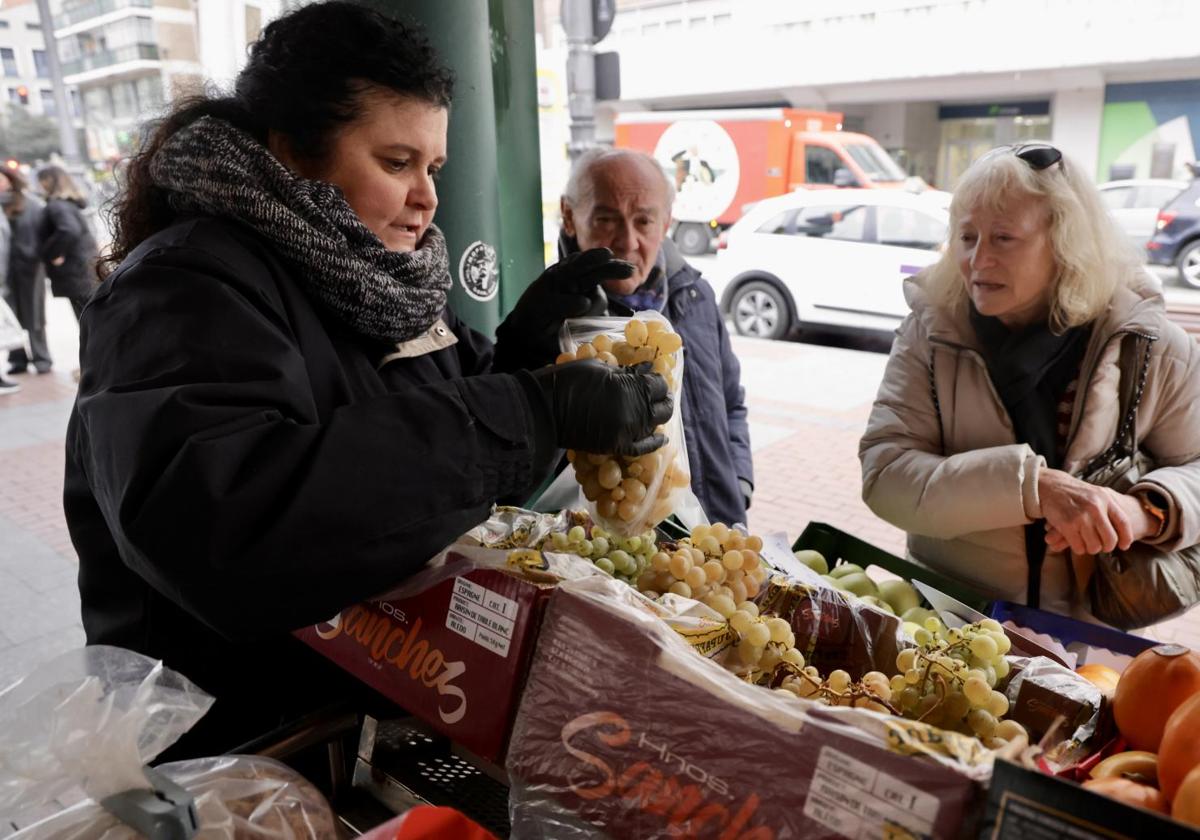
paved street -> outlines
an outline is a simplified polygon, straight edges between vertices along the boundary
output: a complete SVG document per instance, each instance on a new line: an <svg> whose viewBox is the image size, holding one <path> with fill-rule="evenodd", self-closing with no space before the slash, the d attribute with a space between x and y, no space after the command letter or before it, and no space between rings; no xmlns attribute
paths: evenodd
<svg viewBox="0 0 1200 840"><path fill-rule="evenodd" d="M882 354L808 344L735 339L749 401L756 474L756 493L749 524L757 533L784 531L793 539L810 520L828 522L895 554L903 551L902 533L872 515L861 502L857 444L886 361ZM76 350L75 323L64 300L52 302L50 331L57 367L51 375L21 378L23 392L0 398L0 588L0 685L62 650L83 644L75 585L76 562L62 515L62 439L75 388L70 375ZM1193 615L1156 627L1145 634L1200 648L1200 608Z"/></svg>

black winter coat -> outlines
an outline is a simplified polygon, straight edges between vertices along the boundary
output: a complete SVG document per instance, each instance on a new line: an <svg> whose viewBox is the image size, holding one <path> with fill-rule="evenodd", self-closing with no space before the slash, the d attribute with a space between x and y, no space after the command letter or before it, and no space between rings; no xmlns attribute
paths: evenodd
<svg viewBox="0 0 1200 840"><path fill-rule="evenodd" d="M7 273L12 305L23 327L29 330L41 330L45 328L45 277L39 252L41 235L40 231L44 208L42 202L34 196L24 195L24 205L21 211L9 218L11 234Z"/></svg>
<svg viewBox="0 0 1200 840"><path fill-rule="evenodd" d="M683 421L693 490L711 521L729 524L746 522L746 505L739 479L753 487L753 467L744 390L740 384L740 365L736 357L712 287L693 266L687 263L668 239L662 245L666 268L668 296L664 314L684 340ZM610 301L611 314L629 315L620 304Z"/></svg>
<svg viewBox="0 0 1200 840"><path fill-rule="evenodd" d="M486 515L497 497L528 495L551 465L553 452L534 453L534 441L547 439L548 409L537 407L528 375L487 374L492 344L446 312L441 322L378 368L389 348L365 344L319 312L269 246L245 228L211 218L180 222L148 239L99 287L81 317L82 381L67 433L66 516L80 561L79 584L87 643L121 645L163 660L219 698L204 722L198 749L228 748L278 722L279 717L346 690L329 669L288 635L291 630L327 619L345 606L388 590Z"/></svg>
<svg viewBox="0 0 1200 840"><path fill-rule="evenodd" d="M39 233L40 245L39 249L50 283L52 294L58 297L65 297L82 303L90 296L96 285L95 269L98 251L96 242L80 205L73 201L59 198L52 198L47 201L41 217ZM61 257L64 262L56 267L54 261Z"/></svg>

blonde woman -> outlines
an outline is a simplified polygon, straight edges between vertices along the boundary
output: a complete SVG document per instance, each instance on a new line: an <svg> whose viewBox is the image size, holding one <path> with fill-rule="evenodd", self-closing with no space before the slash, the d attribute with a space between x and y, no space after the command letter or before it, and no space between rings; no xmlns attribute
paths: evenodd
<svg viewBox="0 0 1200 840"><path fill-rule="evenodd" d="M989 595L1090 618L1087 587L1096 554L1142 541L1168 550L1200 543L1200 354L1194 341L1166 318L1161 297L1112 223L1085 171L1051 145L1030 144L994 149L965 172L950 205L950 243L941 261L905 284L911 312L899 329L860 450L866 502L877 515L907 531L910 556ZM1149 348L1136 430L1138 444L1157 466L1123 494L1077 478L1113 441L1119 426L1122 349L1125 337L1141 336Z"/></svg>
<svg viewBox="0 0 1200 840"><path fill-rule="evenodd" d="M77 318L96 285L95 271L98 254L97 245L82 210L87 206L87 200L68 173L60 167L52 165L39 169L37 178L46 200L39 231L40 251L54 296L69 298Z"/></svg>

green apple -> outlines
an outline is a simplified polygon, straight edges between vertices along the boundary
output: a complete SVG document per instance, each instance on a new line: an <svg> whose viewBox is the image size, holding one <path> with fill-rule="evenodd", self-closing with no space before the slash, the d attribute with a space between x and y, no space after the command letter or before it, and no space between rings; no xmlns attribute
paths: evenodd
<svg viewBox="0 0 1200 840"><path fill-rule="evenodd" d="M906 622L911 622L922 625L926 618L936 616L932 610L917 606L904 611L901 615L902 620Z"/></svg>
<svg viewBox="0 0 1200 840"><path fill-rule="evenodd" d="M829 573L829 569L827 561L821 553L814 550L801 550L793 552L797 560L811 569L819 575L825 575Z"/></svg>
<svg viewBox="0 0 1200 840"><path fill-rule="evenodd" d="M876 596L867 595L861 598L862 601L888 614L895 615L894 610L888 602Z"/></svg>
<svg viewBox="0 0 1200 840"><path fill-rule="evenodd" d="M848 575L858 573L864 573L864 569L857 564L849 563L844 563L836 566L828 573L835 578L841 578Z"/></svg>
<svg viewBox="0 0 1200 840"><path fill-rule="evenodd" d="M860 597L869 596L878 597L878 590L874 582L864 572L858 572L839 577L837 583L839 588L852 592Z"/></svg>
<svg viewBox="0 0 1200 840"><path fill-rule="evenodd" d="M902 631L910 638L915 638L915 633L921 628L921 624L908 620L902 622Z"/></svg>
<svg viewBox="0 0 1200 840"><path fill-rule="evenodd" d="M890 579L878 583L879 597L888 603L896 614L902 614L920 604L920 598L917 592L907 581L896 579Z"/></svg>

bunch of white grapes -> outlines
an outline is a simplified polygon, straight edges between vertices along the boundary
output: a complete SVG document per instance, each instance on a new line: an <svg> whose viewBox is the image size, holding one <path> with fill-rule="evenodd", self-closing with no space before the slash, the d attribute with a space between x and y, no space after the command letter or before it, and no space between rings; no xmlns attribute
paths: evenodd
<svg viewBox="0 0 1200 840"><path fill-rule="evenodd" d="M931 616L915 634L918 647L901 650L895 662L899 673L890 680L893 702L905 716L942 728L974 735L992 748L1027 733L1017 721L1000 719L1009 712L1009 700L993 687L1009 673L1009 665L1004 656L1012 646L1000 623L990 619L958 628L946 628L939 619Z"/></svg>
<svg viewBox="0 0 1200 840"><path fill-rule="evenodd" d="M567 458L573 464L576 477L588 501L595 503L597 516L626 534L654 527L674 511L676 491L690 485L690 476L685 466L676 463L677 445L670 440L666 446L654 452L638 457L568 451ZM663 376L671 393L675 392L682 339L665 321L632 319L624 326L624 339L616 339L606 334L600 334L574 351L560 354L555 363L594 358L609 364L627 367L649 362L653 371Z"/></svg>
<svg viewBox="0 0 1200 840"><path fill-rule="evenodd" d="M887 676L880 671L872 671L865 674L861 680L854 682L846 670L836 669L823 679L814 665L790 672L779 684L778 690L787 691L799 697L834 706L848 706L868 709L879 712L898 714L898 710L892 705L891 686Z"/></svg>
<svg viewBox="0 0 1200 840"><path fill-rule="evenodd" d="M639 535L628 537L611 534L599 525L592 525L590 530L581 525L574 525L567 532L557 531L551 534L548 547L555 551L571 553L591 560L596 567L625 582L633 585L650 566L651 559L658 550L655 532L651 530Z"/></svg>
<svg viewBox="0 0 1200 840"><path fill-rule="evenodd" d="M703 602L727 619L743 604L756 596L770 571L761 559L762 539L754 535L746 535L721 523L711 525L699 525L691 530L690 535L673 544L665 544L651 558L650 565L637 580L637 588L650 597L669 592Z"/></svg>

